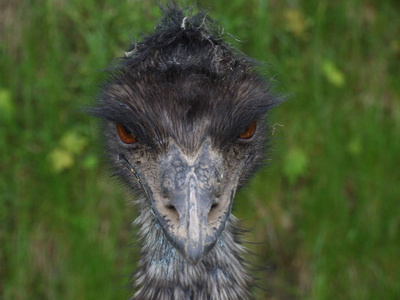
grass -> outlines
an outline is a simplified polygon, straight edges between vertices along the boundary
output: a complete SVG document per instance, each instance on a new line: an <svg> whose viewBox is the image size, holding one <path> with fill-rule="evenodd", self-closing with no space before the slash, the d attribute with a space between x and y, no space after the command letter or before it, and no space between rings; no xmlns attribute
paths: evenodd
<svg viewBox="0 0 400 300"><path fill-rule="evenodd" d="M289 100L275 111L274 152L270 166L264 169L236 199L236 213L252 229L247 239L263 243L247 245L259 255L251 258L266 269L258 273L259 285L265 289L254 291L258 299L397 299L400 294L400 154L400 4L396 1L299 1L233 0L228 3L200 1L226 29L243 42L230 41L249 56L268 63L267 73L281 83L277 89L290 94ZM127 48L130 40L141 31L150 32L160 13L153 1L51 1L19 1L3 0L0 6L0 299L128 299L129 274L134 270L137 252L131 223L136 213L123 190L107 179L106 165L101 159L101 147L96 121L80 113L80 108L92 102L104 68Z"/></svg>

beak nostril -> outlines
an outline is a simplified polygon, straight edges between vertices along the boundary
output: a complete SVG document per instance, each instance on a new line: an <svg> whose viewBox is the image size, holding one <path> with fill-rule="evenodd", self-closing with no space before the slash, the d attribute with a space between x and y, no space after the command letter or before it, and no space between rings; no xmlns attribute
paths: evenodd
<svg viewBox="0 0 400 300"><path fill-rule="evenodd" d="M173 222L178 224L180 219L179 216L179 214L175 206L171 204L165 204L166 214L167 218Z"/></svg>
<svg viewBox="0 0 400 300"><path fill-rule="evenodd" d="M170 204L165 206L167 207L166 208L171 211L176 212L177 212L176 208L172 205Z"/></svg>
<svg viewBox="0 0 400 300"><path fill-rule="evenodd" d="M213 203L210 209L210 211L211 211L218 207L220 205L217 203Z"/></svg>
<svg viewBox="0 0 400 300"><path fill-rule="evenodd" d="M218 202L216 202L212 204L209 211L207 221L210 225L211 222L215 222L218 217L218 212L217 208L220 206Z"/></svg>

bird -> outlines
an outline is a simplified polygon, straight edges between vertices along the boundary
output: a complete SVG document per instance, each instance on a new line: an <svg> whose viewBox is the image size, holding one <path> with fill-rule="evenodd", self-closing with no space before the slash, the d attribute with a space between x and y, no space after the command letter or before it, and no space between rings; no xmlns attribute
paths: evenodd
<svg viewBox="0 0 400 300"><path fill-rule="evenodd" d="M105 149L113 174L125 184L133 195L138 206L138 215L134 222L138 229L138 239L141 249L137 268L134 273L132 299L252 299L251 289L254 285L250 264L245 257L246 249L243 245L243 230L238 219L231 213L235 194L264 163L270 146L270 138L267 133L270 111L283 100L273 92L272 79L261 73L261 64L243 54L227 42L221 26L202 9L195 12L173 5L162 7L162 15L153 32L142 36L142 40L133 42L126 52L107 69L107 78L101 87L95 104L88 112L101 120L105 139Z"/></svg>

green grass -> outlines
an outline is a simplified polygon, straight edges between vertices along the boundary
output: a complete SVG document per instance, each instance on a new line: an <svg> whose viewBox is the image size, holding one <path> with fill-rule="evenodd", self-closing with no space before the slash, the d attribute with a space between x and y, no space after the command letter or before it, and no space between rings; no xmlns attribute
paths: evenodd
<svg viewBox="0 0 400 300"><path fill-rule="evenodd" d="M289 100L275 111L274 151L270 166L262 171L236 199L237 215L253 228L246 239L264 243L247 245L259 255L251 258L267 270L258 272L259 285L267 290L255 291L259 299L398 299L400 292L400 8L398 1L297 1L235 0L227 1L200 1L229 33L242 41L229 40L247 54L268 64L267 73L278 81L277 91L290 94ZM150 32L161 12L152 1L50 1L21 1L3 0L0 4L0 299L128 299L129 274L134 270L137 257L132 221L136 213L124 191L107 178L107 168L101 157L101 145L96 120L81 114L79 109L93 102L97 85L103 76L100 71L127 48L130 40L141 31Z"/></svg>

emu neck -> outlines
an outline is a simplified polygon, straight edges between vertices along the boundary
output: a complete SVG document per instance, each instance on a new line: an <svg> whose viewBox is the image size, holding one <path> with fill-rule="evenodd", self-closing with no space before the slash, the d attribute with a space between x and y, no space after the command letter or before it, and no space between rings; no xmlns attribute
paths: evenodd
<svg viewBox="0 0 400 300"><path fill-rule="evenodd" d="M142 213L134 223L140 226L139 237L142 243L141 256L135 278L135 284L136 292L131 300L144 299L174 299L179 300L194 299L233 300L250 298L249 289L253 281L247 273L248 266L242 257L246 249L240 243L240 230L237 219L232 215L228 221L225 229L216 245L198 264L194 265L185 260L169 242L152 214L150 208L142 209Z"/></svg>

